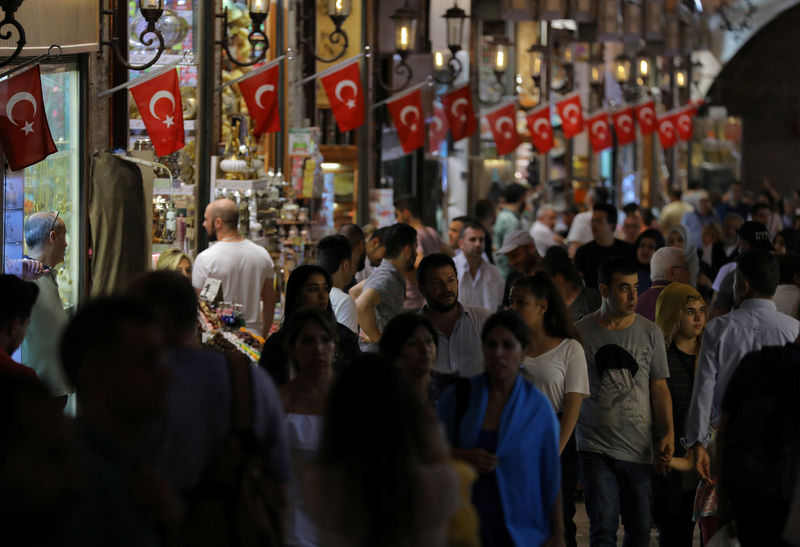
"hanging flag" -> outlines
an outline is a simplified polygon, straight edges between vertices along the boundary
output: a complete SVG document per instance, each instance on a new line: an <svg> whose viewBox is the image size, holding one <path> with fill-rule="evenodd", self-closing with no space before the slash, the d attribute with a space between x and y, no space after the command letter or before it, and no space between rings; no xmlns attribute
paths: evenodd
<svg viewBox="0 0 800 547"><path fill-rule="evenodd" d="M254 123L253 133L257 136L266 133L277 132L281 130L278 102L279 72L279 63L253 76L240 81L238 85Z"/></svg>
<svg viewBox="0 0 800 547"><path fill-rule="evenodd" d="M659 140L663 149L668 149L676 144L675 116L674 113L668 112L662 117L658 119L658 132Z"/></svg>
<svg viewBox="0 0 800 547"><path fill-rule="evenodd" d="M185 138L181 99L178 74L177 70L170 70L160 75L146 80L129 88L140 113L157 156L165 156L183 148L185 143Z"/></svg>
<svg viewBox="0 0 800 547"><path fill-rule="evenodd" d="M42 94L39 65L10 78L0 83L0 141L11 169L16 171L25 168L42 160L57 150L52 138L47 120Z"/></svg>
<svg viewBox="0 0 800 547"><path fill-rule="evenodd" d="M656 129L656 119L655 102L652 100L648 100L633 107L640 130L643 135L651 135Z"/></svg>
<svg viewBox="0 0 800 547"><path fill-rule="evenodd" d="M631 143L635 141L636 135L633 117L633 110L629 106L622 109L611 113L612 120L617 138L618 145L623 146Z"/></svg>
<svg viewBox="0 0 800 547"><path fill-rule="evenodd" d="M360 72L358 63L354 61L349 63L332 73L320 78L336 120L340 132L345 132L360 127L364 122L364 103Z"/></svg>
<svg viewBox="0 0 800 547"><path fill-rule="evenodd" d="M562 127L565 138L572 138L581 133L584 129L584 124L580 96L579 92L574 92L556 104L556 108L562 121Z"/></svg>
<svg viewBox="0 0 800 547"><path fill-rule="evenodd" d="M486 118L494 138L498 155L504 155L512 152L522 143L516 127L516 103L512 102L493 111L487 114Z"/></svg>
<svg viewBox="0 0 800 547"><path fill-rule="evenodd" d="M441 143L446 137L448 129L446 112L440 103L433 103L433 116L428 127L429 137L429 150L431 153L438 152Z"/></svg>
<svg viewBox="0 0 800 547"><path fill-rule="evenodd" d="M548 103L534 110L526 117L532 141L538 152L545 153L552 149L554 145L553 132L550 116L550 107Z"/></svg>
<svg viewBox="0 0 800 547"><path fill-rule="evenodd" d="M585 120L588 128L590 141L593 152L598 153L612 146L613 142L611 132L607 111L603 110L594 114Z"/></svg>
<svg viewBox="0 0 800 547"><path fill-rule="evenodd" d="M679 111L675 114L674 123L678 138L682 141L691 141L693 134L693 126L692 117L696 111L695 105L690 105Z"/></svg>
<svg viewBox="0 0 800 547"><path fill-rule="evenodd" d="M421 89L417 89L412 92L400 95L387 101L387 107L391 115L404 151L407 154L423 146L425 142L425 126L423 114Z"/></svg>
<svg viewBox="0 0 800 547"><path fill-rule="evenodd" d="M442 100L445 111L452 136L454 141L458 141L475 133L477 126L477 120L474 113L471 91L468 83L463 86L442 96Z"/></svg>

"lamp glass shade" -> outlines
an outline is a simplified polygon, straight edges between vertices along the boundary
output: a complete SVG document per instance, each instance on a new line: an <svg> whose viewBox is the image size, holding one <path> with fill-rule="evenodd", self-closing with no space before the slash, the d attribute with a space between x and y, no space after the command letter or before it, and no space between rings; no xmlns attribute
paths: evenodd
<svg viewBox="0 0 800 547"><path fill-rule="evenodd" d="M443 71L447 69L451 54L450 50L444 49L436 49L433 54L433 62L434 70L439 71Z"/></svg>
<svg viewBox="0 0 800 547"><path fill-rule="evenodd" d="M687 72L683 69L678 69L675 73L675 82L678 88L685 88L687 84Z"/></svg>
<svg viewBox="0 0 800 547"><path fill-rule="evenodd" d="M269 10L269 4L270 0L249 0L249 13L262 14L266 15Z"/></svg>
<svg viewBox="0 0 800 547"><path fill-rule="evenodd" d="M443 16L446 20L447 42L448 47L452 50L460 50L463 42L463 23L467 16L465 12L456 5L447 10Z"/></svg>
<svg viewBox="0 0 800 547"><path fill-rule="evenodd" d="M350 13L350 0L329 0L328 5L328 15L332 17L348 17Z"/></svg>
<svg viewBox="0 0 800 547"><path fill-rule="evenodd" d="M406 52L414 49L414 44L416 36L416 24L417 22L415 17L408 17L403 15L395 18L395 49L399 52Z"/></svg>
<svg viewBox="0 0 800 547"><path fill-rule="evenodd" d="M163 0L140 0L139 3L140 10L147 9L155 9L159 10L163 9Z"/></svg>
<svg viewBox="0 0 800 547"><path fill-rule="evenodd" d="M590 69L590 84L600 84L603 82L604 70L604 66L601 62L596 62L591 64Z"/></svg>
<svg viewBox="0 0 800 547"><path fill-rule="evenodd" d="M508 65L509 45L507 42L494 42L492 48L492 54L493 68L495 72L504 73L507 69Z"/></svg>
<svg viewBox="0 0 800 547"><path fill-rule="evenodd" d="M615 79L620 83L628 81L629 77L630 77L631 63L628 58L621 57L616 59L615 64L615 71L614 69Z"/></svg>
<svg viewBox="0 0 800 547"><path fill-rule="evenodd" d="M531 54L531 73L532 77L536 78L541 77L544 63L544 53L541 51L532 51Z"/></svg>
<svg viewBox="0 0 800 547"><path fill-rule="evenodd" d="M637 60L637 66L638 76L641 78L647 78L650 73L650 60L645 56L640 56Z"/></svg>

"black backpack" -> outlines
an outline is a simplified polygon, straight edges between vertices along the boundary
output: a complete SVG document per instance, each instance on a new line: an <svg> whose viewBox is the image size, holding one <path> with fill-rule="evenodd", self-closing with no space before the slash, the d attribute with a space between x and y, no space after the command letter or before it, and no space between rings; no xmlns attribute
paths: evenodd
<svg viewBox="0 0 800 547"><path fill-rule="evenodd" d="M723 440L722 476L726 486L735 497L750 497L788 507L793 498L800 465L800 345L789 344L784 347L766 347L745 357L731 381L726 398L734 397L730 405L725 405L729 416Z"/></svg>

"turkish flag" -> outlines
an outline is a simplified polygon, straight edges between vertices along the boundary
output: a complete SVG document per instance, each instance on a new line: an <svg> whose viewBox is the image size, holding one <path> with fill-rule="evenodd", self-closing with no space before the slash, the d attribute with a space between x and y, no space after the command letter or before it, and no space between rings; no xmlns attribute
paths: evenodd
<svg viewBox="0 0 800 547"><path fill-rule="evenodd" d="M178 74L177 70L170 70L160 75L146 80L129 88L136 103L157 156L166 156L184 147L185 138L181 99Z"/></svg>
<svg viewBox="0 0 800 547"><path fill-rule="evenodd" d="M340 132L345 132L360 127L364 122L364 103L359 66L357 62L353 61L332 73L319 79L322 84L327 96Z"/></svg>
<svg viewBox="0 0 800 547"><path fill-rule="evenodd" d="M42 94L39 65L31 69L23 72L0 83L0 141L9 164L12 170L19 170L41 161L49 155L57 151L49 129Z"/></svg>
<svg viewBox="0 0 800 547"><path fill-rule="evenodd" d="M675 117L674 113L666 113L663 117L658 119L658 135L662 148L668 149L676 144L677 140L675 125Z"/></svg>
<svg viewBox="0 0 800 547"><path fill-rule="evenodd" d="M585 120L588 128L590 141L593 152L598 153L612 146L613 143L607 111L603 110L594 114Z"/></svg>
<svg viewBox="0 0 800 547"><path fill-rule="evenodd" d="M539 153L545 153L552 149L554 145L553 130L550 118L550 107L548 103L534 110L526 117L532 141Z"/></svg>
<svg viewBox="0 0 800 547"><path fill-rule="evenodd" d="M643 135L651 135L656 129L656 117L655 104L653 100L648 100L633 107L640 130Z"/></svg>
<svg viewBox="0 0 800 547"><path fill-rule="evenodd" d="M562 121L562 128L565 138L572 138L581 133L584 129L584 123L579 92L575 92L556 104L556 108Z"/></svg>
<svg viewBox="0 0 800 547"><path fill-rule="evenodd" d="M629 107L626 107L611 114L612 120L617 137L618 145L623 146L631 143L635 141L636 135L633 117L633 109Z"/></svg>
<svg viewBox="0 0 800 547"><path fill-rule="evenodd" d="M510 103L493 111L486 115L487 122L488 122L495 141L498 155L504 155L512 152L522 143L516 127L516 103Z"/></svg>
<svg viewBox="0 0 800 547"><path fill-rule="evenodd" d="M442 100L448 122L454 141L458 141L475 133L477 126L477 120L474 113L471 92L468 83L464 86L444 95Z"/></svg>
<svg viewBox="0 0 800 547"><path fill-rule="evenodd" d="M446 112L440 104L434 102L433 109L433 117L428 127L429 135L429 150L431 153L438 152L441 143L446 137L448 129Z"/></svg>
<svg viewBox="0 0 800 547"><path fill-rule="evenodd" d="M696 111L695 105L691 105L679 111L675 114L674 123L677 134L681 141L691 141L693 134L693 126L692 117Z"/></svg>
<svg viewBox="0 0 800 547"><path fill-rule="evenodd" d="M275 65L253 76L240 81L238 85L254 123L253 133L257 136L266 133L277 132L281 129L278 105L279 63Z"/></svg>
<svg viewBox="0 0 800 547"><path fill-rule="evenodd" d="M425 142L425 126L423 114L421 89L417 89L412 92L400 95L387 101L387 107L392 117L404 151L407 154L423 146Z"/></svg>

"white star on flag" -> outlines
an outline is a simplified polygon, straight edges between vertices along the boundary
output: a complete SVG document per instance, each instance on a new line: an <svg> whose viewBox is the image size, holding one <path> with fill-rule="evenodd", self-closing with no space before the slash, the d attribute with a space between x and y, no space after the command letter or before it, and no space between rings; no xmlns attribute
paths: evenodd
<svg viewBox="0 0 800 547"><path fill-rule="evenodd" d="M350 109L356 108L355 107L356 105L354 100L352 99L351 99L347 101L346 106Z"/></svg>
<svg viewBox="0 0 800 547"><path fill-rule="evenodd" d="M172 116L166 116L163 123L168 127L171 127L173 124L174 126L174 117Z"/></svg>
<svg viewBox="0 0 800 547"><path fill-rule="evenodd" d="M22 129L25 133L26 137L29 133L35 132L33 128L32 123L28 121L27 120Z"/></svg>

